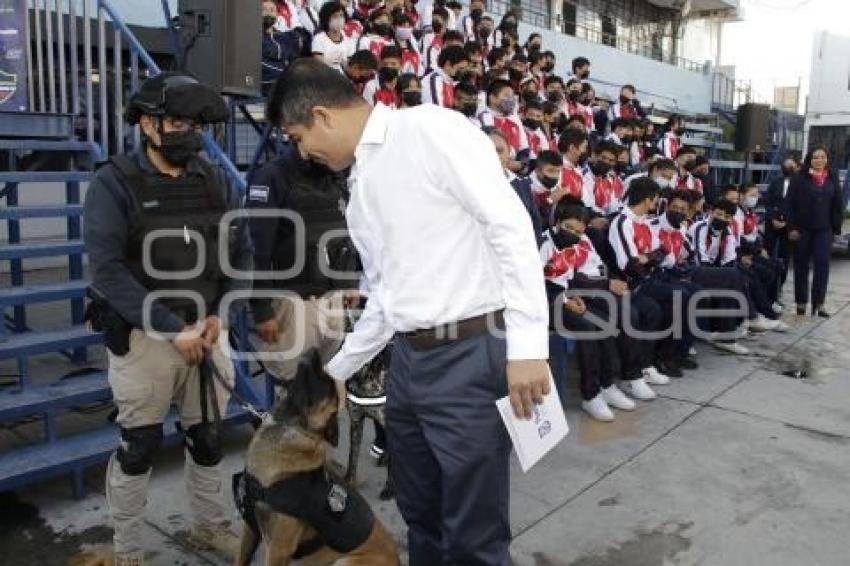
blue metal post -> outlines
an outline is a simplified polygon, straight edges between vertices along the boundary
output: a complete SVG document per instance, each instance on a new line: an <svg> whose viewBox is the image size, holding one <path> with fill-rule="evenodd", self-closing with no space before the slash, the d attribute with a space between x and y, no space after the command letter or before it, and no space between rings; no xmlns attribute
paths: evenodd
<svg viewBox="0 0 850 566"><path fill-rule="evenodd" d="M11 282L12 286L20 286L24 284L22 263L22 259L12 259L10 262L10 268ZM14 330L17 332L22 332L26 330L26 313L23 305L18 305L13 308L14 316ZM8 219L8 240L9 244L17 244L21 242L20 222L16 219ZM6 203L8 207L18 206L18 183L14 182L10 182L6 184Z"/></svg>
<svg viewBox="0 0 850 566"><path fill-rule="evenodd" d="M83 276L83 262L81 254L71 254L69 258L69 280L80 280ZM83 324L84 319L84 300L80 298L71 299L71 321L73 325ZM80 187L78 181L67 181L66 186L66 204L71 205L76 205L80 203ZM73 215L67 218L67 233L68 239L81 239L81 216ZM73 350L71 358L75 362L84 362L87 357L87 350L84 346Z"/></svg>

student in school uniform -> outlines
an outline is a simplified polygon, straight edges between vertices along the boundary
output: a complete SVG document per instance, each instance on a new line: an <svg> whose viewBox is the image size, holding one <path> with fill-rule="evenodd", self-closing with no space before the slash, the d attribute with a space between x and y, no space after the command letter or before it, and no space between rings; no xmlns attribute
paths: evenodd
<svg viewBox="0 0 850 566"><path fill-rule="evenodd" d="M423 35L420 41L420 50L425 68L425 74L429 73L438 68L438 57L444 43L444 39L447 29L448 11L442 7L434 7L432 15L431 31Z"/></svg>
<svg viewBox="0 0 850 566"><path fill-rule="evenodd" d="M680 116L674 114L668 118L665 128L664 134L658 142L658 147L665 158L672 159L676 159L680 148L683 144L681 138L685 131L684 119Z"/></svg>
<svg viewBox="0 0 850 566"><path fill-rule="evenodd" d="M627 148L632 143L632 133L633 133L631 120L623 118L614 118L610 124L610 132L605 139Z"/></svg>
<svg viewBox="0 0 850 566"><path fill-rule="evenodd" d="M615 214L619 211L623 203L624 184L614 171L620 146L612 142L605 141L598 144L594 149L583 175L583 200L586 206L592 210L594 216L605 217Z"/></svg>
<svg viewBox="0 0 850 566"><path fill-rule="evenodd" d="M589 152L589 143L588 136L580 130L568 129L559 137L558 149L563 158L563 167L559 184L560 192L564 194L580 200L583 198L584 188L583 167Z"/></svg>
<svg viewBox="0 0 850 566"><path fill-rule="evenodd" d="M520 162L527 164L529 159L529 144L527 135L524 127L516 113L517 107L517 102L514 90L508 82L496 80L489 85L486 92L487 107L477 116L483 126L492 126L502 131L516 154L516 159Z"/></svg>
<svg viewBox="0 0 850 566"><path fill-rule="evenodd" d="M557 145L554 140L549 137L543 129L543 105L537 100L527 101L522 112L523 118L522 123L525 128L530 150L530 159L534 159L541 152L545 150L553 151L557 151Z"/></svg>
<svg viewBox="0 0 850 566"><path fill-rule="evenodd" d="M582 90L582 84L580 80L574 78L569 80L566 86L566 99L563 110L568 117L579 115L583 118L585 127L588 132L595 131L595 124L592 110L581 102Z"/></svg>
<svg viewBox="0 0 850 566"><path fill-rule="evenodd" d="M469 3L469 13L460 18L457 22L457 30L464 34L466 40L470 41L477 40L476 29L476 25L484 15L485 3L483 0L471 0Z"/></svg>
<svg viewBox="0 0 850 566"><path fill-rule="evenodd" d="M648 215L657 209L659 198L658 187L651 179L638 179L632 185L627 203L611 223L608 235L608 241L614 254L616 263L614 268L628 280L633 308L660 313L656 322L657 326L646 329L656 331L670 328L673 318L673 295L671 289L652 278L652 273L665 254L656 244L649 222ZM671 379L654 364L661 363L671 369L676 369L675 358L675 345L671 335L658 340L640 340L642 347L642 368L640 376L633 376L626 391L638 398L655 398L655 393L648 385L667 385Z"/></svg>
<svg viewBox="0 0 850 566"><path fill-rule="evenodd" d="M367 49L374 54L376 58L380 57L381 50L394 42L394 34L391 22L390 16L384 9L378 9L370 13L369 22L366 32L357 41L356 50Z"/></svg>
<svg viewBox="0 0 850 566"><path fill-rule="evenodd" d="M740 195L739 209L736 215L736 221L740 218L740 247L743 255L748 252L752 259L752 269L756 271L765 288L767 295L773 301L772 310L778 314L782 313L783 309L779 302L780 283L784 272L784 267L781 262L770 257L764 246L764 240L759 228L760 221L756 209L761 195L758 186L753 183L748 183L741 188Z"/></svg>
<svg viewBox="0 0 850 566"><path fill-rule="evenodd" d="M559 153L545 149L536 157L534 169L528 177L534 203L546 226L550 225L552 209L558 198L552 198L559 187L563 165L563 158ZM558 191L557 195L562 195L563 191Z"/></svg>
<svg viewBox="0 0 850 566"><path fill-rule="evenodd" d="M395 45L399 48L401 56L401 73L413 73L418 77L424 74L425 65L416 43L414 35L414 26L412 21L408 15L403 13L396 13L393 17L393 21Z"/></svg>
<svg viewBox="0 0 850 566"><path fill-rule="evenodd" d="M622 85L618 101L609 107L609 120L613 122L616 119L620 118L628 120L634 120L640 118L645 118L646 114L645 110L640 106L639 101L635 98L636 94L636 90L634 86L630 84Z"/></svg>
<svg viewBox="0 0 850 566"><path fill-rule="evenodd" d="M342 32L345 21L345 8L337 2L328 2L322 6L319 15L319 32L313 37L311 48L314 56L327 65L341 72L348 59L355 51L355 44Z"/></svg>
<svg viewBox="0 0 850 566"><path fill-rule="evenodd" d="M397 108L399 103L396 91L396 87L400 72L401 62L401 53L398 47L394 45L388 45L381 50L379 70L376 77L364 85L363 98L372 106L381 103L392 108Z"/></svg>
<svg viewBox="0 0 850 566"><path fill-rule="evenodd" d="M479 128L483 127L477 117L480 110L479 105L478 92L475 87L467 83L458 83L454 89L454 102L453 109L461 113L474 125Z"/></svg>
<svg viewBox="0 0 850 566"><path fill-rule="evenodd" d="M442 48L438 61L439 68L423 77L423 103L428 103L449 108L454 108L454 86L465 77L469 63L467 55L463 47L453 45Z"/></svg>
<svg viewBox="0 0 850 566"><path fill-rule="evenodd" d="M591 241L584 233L586 226L586 212L581 202L574 199L563 199L555 208L555 224L545 232L540 251L552 319L552 327L560 333L576 339L580 379L579 383L583 410L594 419L603 422L613 421L615 416L611 408L627 411L635 410L636 404L618 388L615 382L621 371L616 338L611 335L600 336L603 330L584 315L591 314L604 320L607 313L600 309L595 298L581 296L581 292L571 297L570 291L582 289L595 289L601 292L611 292L612 288L625 294L625 286L622 281L612 282L605 275L605 268Z"/></svg>

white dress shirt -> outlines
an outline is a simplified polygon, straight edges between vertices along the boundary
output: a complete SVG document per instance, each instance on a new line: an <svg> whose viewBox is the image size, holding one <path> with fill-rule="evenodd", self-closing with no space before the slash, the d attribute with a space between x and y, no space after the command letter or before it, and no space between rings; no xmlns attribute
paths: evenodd
<svg viewBox="0 0 850 566"><path fill-rule="evenodd" d="M491 141L459 113L433 105L422 105L396 113L379 103L373 108L357 148L350 178L351 196L347 211L347 221L353 241L360 252L370 296L363 313L337 355L327 364L327 372L336 379L345 380L381 351L394 334L462 320L505 308L507 359L546 359L548 355L548 314L544 282L528 214L505 177Z"/></svg>

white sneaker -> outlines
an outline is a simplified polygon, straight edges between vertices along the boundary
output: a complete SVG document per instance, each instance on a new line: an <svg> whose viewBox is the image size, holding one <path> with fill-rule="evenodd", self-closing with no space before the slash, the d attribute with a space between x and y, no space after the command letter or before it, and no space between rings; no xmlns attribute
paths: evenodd
<svg viewBox="0 0 850 566"><path fill-rule="evenodd" d="M792 329L791 328L788 324L781 320L777 320L776 322L778 323L774 329L773 330L777 332L788 332Z"/></svg>
<svg viewBox="0 0 850 566"><path fill-rule="evenodd" d="M784 311L784 307L780 304L778 302L774 302L771 308L776 314L782 314Z"/></svg>
<svg viewBox="0 0 850 566"><path fill-rule="evenodd" d="M656 398L657 397L656 393L652 390L643 378L636 379L625 382L625 391L632 397L639 400L648 401Z"/></svg>
<svg viewBox="0 0 850 566"><path fill-rule="evenodd" d="M615 416L603 398L602 394L599 394L589 401L583 401L581 405L582 409L586 412L593 418L598 421L605 422L610 422L614 420Z"/></svg>
<svg viewBox="0 0 850 566"><path fill-rule="evenodd" d="M774 330L782 322L778 320L772 320L767 318L760 314L756 318L749 321L749 326L754 330L759 331L763 331Z"/></svg>
<svg viewBox="0 0 850 566"><path fill-rule="evenodd" d="M717 348L737 355L747 355L751 352L748 348L734 341L715 341L711 343Z"/></svg>
<svg viewBox="0 0 850 566"><path fill-rule="evenodd" d="M642 370L643 377L646 383L653 385L666 385L670 383L670 377L658 371L654 366L651 366Z"/></svg>
<svg viewBox="0 0 850 566"><path fill-rule="evenodd" d="M602 389L601 394L605 402L610 406L623 411L630 411L636 408L634 401L630 399L615 385L611 385L610 387Z"/></svg>

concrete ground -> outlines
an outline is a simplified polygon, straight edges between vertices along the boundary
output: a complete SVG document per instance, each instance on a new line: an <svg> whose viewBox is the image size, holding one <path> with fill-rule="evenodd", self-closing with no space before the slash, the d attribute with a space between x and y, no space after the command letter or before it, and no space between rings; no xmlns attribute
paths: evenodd
<svg viewBox="0 0 850 566"><path fill-rule="evenodd" d="M742 566L842 566L849 563L850 503L850 352L847 348L850 331L850 262L835 258L827 307L834 316L826 321L787 314L784 318L793 328L788 334L769 333L748 343L755 354L741 358L724 354L698 343L700 369L666 387L657 387L661 399L640 405L635 413L619 413L615 424L594 423L580 413L573 372L567 417L572 430L570 436L526 475L514 461L512 481L513 558L519 566L659 566L663 565ZM89 495L81 501L72 500L68 480L58 480L0 496L0 564L62 565L85 544L109 541L110 534L102 486L103 466L88 472ZM211 556L193 550L182 541L186 527L180 449L164 450L156 465L144 531L151 565L224 564ZM385 470L374 466L364 445L361 456L362 490L404 549L404 526L393 503L380 502L377 496L385 477ZM251 430L243 427L228 431L226 471L239 471ZM0 429L0 450L31 439L33 424ZM77 428L104 415L73 415L67 426ZM809 376L801 380L781 373L806 367ZM348 446L344 437L335 456L342 462ZM785 296L786 304L793 304L790 283Z"/></svg>

